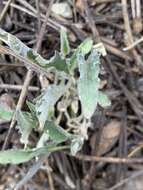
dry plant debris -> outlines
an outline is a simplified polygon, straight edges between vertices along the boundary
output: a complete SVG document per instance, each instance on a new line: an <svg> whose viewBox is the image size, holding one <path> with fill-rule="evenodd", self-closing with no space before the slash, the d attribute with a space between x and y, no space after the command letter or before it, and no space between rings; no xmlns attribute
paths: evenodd
<svg viewBox="0 0 143 190"><path fill-rule="evenodd" d="M133 188L139 189L142 183L142 167L143 161L142 157L143 119L143 90L142 76L143 68L142 64L143 56L143 14L143 0L66 0L34 0L8 0L0 2L0 80L0 143L1 147L0 162L20 163L24 161L30 161L19 165L0 165L0 189L18 189L22 190L57 189L98 190L131 189L131 186L137 186ZM104 58L96 52L92 53L91 49L96 49L97 44L105 48L107 53ZM53 143L47 148L55 153L45 155L45 147L49 141ZM72 146L71 153L76 156L71 156L67 150ZM96 56L98 64L92 68ZM56 99L51 99L54 90ZM101 91L108 95L111 103ZM86 81L87 76L93 83ZM63 151L54 152L62 147ZM7 160L10 154L12 160ZM101 108L104 104L108 108ZM1 154L5 148L5 155ZM77 138L81 134L83 138ZM88 76L87 70L91 71ZM62 33L60 38L60 28ZM50 101L46 101L47 96ZM61 62L60 66L57 61Z"/></svg>

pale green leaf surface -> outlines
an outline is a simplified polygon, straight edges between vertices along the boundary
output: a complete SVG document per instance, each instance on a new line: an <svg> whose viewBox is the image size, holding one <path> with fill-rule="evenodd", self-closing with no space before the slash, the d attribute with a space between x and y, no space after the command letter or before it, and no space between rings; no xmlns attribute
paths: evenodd
<svg viewBox="0 0 143 190"><path fill-rule="evenodd" d="M49 134L47 132L43 132L39 139L37 144L36 147L36 148L40 148L45 146L45 145L49 139Z"/></svg>
<svg viewBox="0 0 143 190"><path fill-rule="evenodd" d="M62 28L61 27L60 34L60 39L61 49L61 53L64 57L70 53L70 48L68 39L66 31Z"/></svg>
<svg viewBox="0 0 143 190"><path fill-rule="evenodd" d="M86 39L79 45L77 49L84 55L88 54L91 50L93 45L93 42L91 38L88 38Z"/></svg>
<svg viewBox="0 0 143 190"><path fill-rule="evenodd" d="M57 101L65 92L67 88L65 87L67 86L60 84L62 85L49 85L47 89L43 95L39 100L38 99L35 106L36 112L36 114L40 124L40 127L43 128L46 121L47 120L51 120L51 118L53 115L54 110L54 106Z"/></svg>
<svg viewBox="0 0 143 190"><path fill-rule="evenodd" d="M14 149L10 150L2 151L0 153L0 164L18 164L29 161L30 160L36 155L34 154L35 152L28 150L27 151L22 149L20 150L12 150Z"/></svg>
<svg viewBox="0 0 143 190"><path fill-rule="evenodd" d="M27 60L27 62L30 61L30 64L38 65L38 66L43 68L46 72L47 70L47 69L52 67L55 68L60 71L64 71L64 72L68 73L68 67L65 60L56 52L54 56L49 60L44 59L44 58L35 51L32 49L28 47L16 37L7 32L0 28L0 40L7 44L12 51L16 53L15 54L20 56Z"/></svg>
<svg viewBox="0 0 143 190"><path fill-rule="evenodd" d="M56 143L60 143L64 142L69 139L72 138L72 135L67 132L61 127L57 125L52 121L46 121L44 129L45 132L48 133L49 137L52 141Z"/></svg>
<svg viewBox="0 0 143 190"><path fill-rule="evenodd" d="M20 110L16 112L16 116L18 124L17 128L19 129L21 134L21 138L20 139L21 143L27 144L28 143L28 139L31 132L33 128L35 128L37 124L36 120L34 119L30 113L26 112L21 112Z"/></svg>
<svg viewBox="0 0 143 190"><path fill-rule="evenodd" d="M78 81L78 93L80 101L81 101L82 109L84 116L89 119L93 114L96 108L98 100L98 92L100 81L99 76L98 78L100 67L100 57L98 53L97 53L95 49L91 54L86 62L83 55L82 54L78 54L78 63L80 75L80 77Z"/></svg>
<svg viewBox="0 0 143 190"><path fill-rule="evenodd" d="M9 109L9 111L4 108L0 106L0 119L2 119L6 121L10 121L11 120L13 115L13 111L10 111Z"/></svg>
<svg viewBox="0 0 143 190"><path fill-rule="evenodd" d="M25 150L21 149L16 149L18 150L13 149L2 151L0 151L0 164L18 164L26 162L37 156L44 154L48 154L52 152L54 152L60 150L66 149L69 147L65 146L59 147L54 144L53 144L46 146L47 147L32 149Z"/></svg>
<svg viewBox="0 0 143 190"><path fill-rule="evenodd" d="M35 105L29 101L26 101L26 103L30 111L33 116L36 116L36 112Z"/></svg>
<svg viewBox="0 0 143 190"><path fill-rule="evenodd" d="M69 67L73 70L77 65L76 66L77 61L77 57L80 52L82 55L86 55L87 54L91 51L93 44L93 42L91 38L88 38L84 40L78 47L73 54L70 59L70 66Z"/></svg>
<svg viewBox="0 0 143 190"><path fill-rule="evenodd" d="M98 101L99 105L103 107L107 107L111 105L111 102L107 95L100 91L99 90Z"/></svg>

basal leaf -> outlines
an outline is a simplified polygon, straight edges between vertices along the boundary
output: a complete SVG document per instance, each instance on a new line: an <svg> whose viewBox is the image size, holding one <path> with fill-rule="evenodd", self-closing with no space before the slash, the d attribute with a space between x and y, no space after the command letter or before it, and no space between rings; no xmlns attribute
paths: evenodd
<svg viewBox="0 0 143 190"><path fill-rule="evenodd" d="M10 121L11 120L13 115L13 111L9 111L4 108L0 106L0 119L2 119L6 121Z"/></svg>
<svg viewBox="0 0 143 190"><path fill-rule="evenodd" d="M70 48L68 39L67 34L65 30L66 29L61 28L60 33L60 37L61 49L61 53L65 58L66 56L67 55L70 53Z"/></svg>
<svg viewBox="0 0 143 190"><path fill-rule="evenodd" d="M57 101L65 92L67 88L65 85L59 84L61 85L49 85L47 89L43 95L43 96L40 97L37 101L35 106L37 118L38 118L40 125L41 128L43 128L45 124L46 120L51 120L52 115L53 117L54 110L54 106Z"/></svg>
<svg viewBox="0 0 143 190"><path fill-rule="evenodd" d="M37 120L36 122L35 118L33 118L31 114L27 112L21 112L20 110L16 112L16 116L18 124L18 128L20 131L21 135L21 139L20 139L22 143L26 144L28 143L28 139L31 132L33 128L35 128L37 125Z"/></svg>
<svg viewBox="0 0 143 190"><path fill-rule="evenodd" d="M105 107L110 106L111 105L111 101L109 99L107 95L100 91L98 97L98 102L100 106Z"/></svg>
<svg viewBox="0 0 143 190"><path fill-rule="evenodd" d="M67 132L61 127L57 125L52 121L46 121L44 129L45 132L48 133L49 137L53 142L58 143L64 142L69 139L72 138L72 135Z"/></svg>
<svg viewBox="0 0 143 190"><path fill-rule="evenodd" d="M45 59L35 51L32 49L28 47L16 37L7 32L0 28L0 40L1 40L8 45L11 50L16 54L13 55L18 55L18 59L20 55L22 57L31 65L36 65L40 67L46 71L48 71L46 70L52 67L55 68L60 71L64 71L64 72L68 73L68 67L65 59L62 58L59 53L56 52L54 56L49 60Z"/></svg>
<svg viewBox="0 0 143 190"><path fill-rule="evenodd" d="M0 164L18 164L29 161L30 160L35 156L34 152L31 150L22 150L24 149L17 150L11 149L13 150L0 151Z"/></svg>
<svg viewBox="0 0 143 190"><path fill-rule="evenodd" d="M52 144L47 146L46 147L33 149L24 150L22 149L16 149L18 150L12 149L10 150L0 151L0 164L18 164L26 162L37 156L45 154L49 154L49 153L65 149L69 148L67 146L63 146L59 147L54 144Z"/></svg>
<svg viewBox="0 0 143 190"><path fill-rule="evenodd" d="M78 81L78 92L79 98L81 102L83 113L85 117L89 119L93 114L96 108L98 100L98 95L99 83L100 81L98 76L99 74L100 66L99 68L100 62L100 57L98 53L97 53L95 49L91 54L86 62L83 55L80 52L78 55L78 63L80 75L80 77Z"/></svg>

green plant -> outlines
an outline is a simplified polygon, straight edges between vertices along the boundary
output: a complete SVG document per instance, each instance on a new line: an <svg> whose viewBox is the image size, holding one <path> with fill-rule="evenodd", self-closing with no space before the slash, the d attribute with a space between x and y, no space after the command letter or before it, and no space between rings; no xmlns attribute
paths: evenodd
<svg viewBox="0 0 143 190"><path fill-rule="evenodd" d="M32 102L27 101L27 105L30 111L26 112L20 110L16 111L17 127L21 133L21 143L25 144L24 149L16 150L15 149L2 151L0 153L0 163L3 164L11 163L16 164L22 163L42 154L48 154L58 150L69 149L74 156L81 148L84 140L87 136L87 130L90 119L96 109L98 103L101 107L109 106L110 102L107 96L103 92L99 91L99 87L100 81L99 77L100 67L100 55L106 53L102 44L97 44L97 46L93 47L93 43L90 38L86 39L77 49L71 51L66 32L62 28L60 33L61 45L60 52L55 52L55 55L49 60L44 59L44 58L32 49L27 46L14 36L1 29L0 30L0 40L9 46L8 52L24 62L29 68L47 75L47 76L51 73L53 74L55 79L52 84L50 84L44 92ZM29 143L29 137L33 129L38 130L41 136L35 147L30 148ZM1 107L0 108L0 118L10 121L15 111L8 111ZM60 126L59 118L61 118L66 116L66 129ZM78 101L80 100L82 109L81 108L81 114L78 109ZM75 77L75 69L78 69L80 77ZM55 109L58 113L58 116L55 116ZM84 58L89 55L87 59Z"/></svg>

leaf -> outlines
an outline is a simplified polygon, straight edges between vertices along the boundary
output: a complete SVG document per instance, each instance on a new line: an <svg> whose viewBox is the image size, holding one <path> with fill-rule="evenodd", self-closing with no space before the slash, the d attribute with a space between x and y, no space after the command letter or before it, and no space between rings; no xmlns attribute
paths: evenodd
<svg viewBox="0 0 143 190"><path fill-rule="evenodd" d="M18 124L18 129L19 129L21 134L21 138L20 139L21 143L27 144L28 143L28 139L31 132L33 128L35 128L37 125L37 121L33 118L31 114L27 112L21 112L20 110L16 112L16 116Z"/></svg>
<svg viewBox="0 0 143 190"><path fill-rule="evenodd" d="M57 143L61 143L66 141L67 140L72 138L72 135L64 130L64 129L57 125L52 121L46 121L44 129L45 132L48 133L49 137L53 142Z"/></svg>
<svg viewBox="0 0 143 190"><path fill-rule="evenodd" d="M65 58L66 56L67 55L70 53L70 48L68 39L67 34L64 28L61 28L60 33L60 37L61 49L61 53Z"/></svg>
<svg viewBox="0 0 143 190"><path fill-rule="evenodd" d="M70 59L70 64L69 65L71 66L69 66L72 71L76 66L78 53L79 54L80 52L83 56L87 54L91 51L93 44L93 42L91 38L88 38L84 40L78 47L73 54Z"/></svg>
<svg viewBox="0 0 143 190"><path fill-rule="evenodd" d="M54 106L58 99L64 94L67 89L66 85L60 84L62 85L57 85L53 84L55 85L49 85L47 89L43 95L39 100L38 99L35 106L36 112L36 114L40 124L40 127L43 128L46 121L47 120L51 120L52 115L53 117L54 110Z"/></svg>
<svg viewBox="0 0 143 190"><path fill-rule="evenodd" d="M107 95L100 91L98 97L98 101L99 105L103 107L107 107L111 105L111 102Z"/></svg>
<svg viewBox="0 0 143 190"><path fill-rule="evenodd" d="M35 51L32 49L28 47L16 37L7 32L0 28L0 40L1 40L8 45L13 52L14 52L14 56L18 57L20 59L24 58L24 61L30 64L32 66L30 67L38 66L39 70L41 67L44 71L48 71L46 70L52 67L55 68L60 71L64 71L64 72L68 73L68 67L65 60L61 57L59 53L56 52L54 56L49 60L45 59Z"/></svg>
<svg viewBox="0 0 143 190"><path fill-rule="evenodd" d="M55 68L60 71L65 71L63 72L68 73L69 71L68 72L68 67L65 59L61 57L61 55L56 51L54 56L51 58L49 59L51 60L47 60L42 57L37 53L31 49L31 50L28 51L27 54L28 59L32 61L33 63L37 64L43 68Z"/></svg>
<svg viewBox="0 0 143 190"><path fill-rule="evenodd" d="M54 3L51 10L52 10L52 12L63 17L68 18L72 18L72 11L70 5L69 6L68 2L62 2L58 3Z"/></svg>
<svg viewBox="0 0 143 190"><path fill-rule="evenodd" d="M5 93L1 95L0 98L0 124L7 122L9 122L12 118L15 107L14 99L9 95L9 94Z"/></svg>
<svg viewBox="0 0 143 190"><path fill-rule="evenodd" d="M59 147L54 144L52 144L47 146L46 147L33 149L24 150L22 149L14 150L14 149L2 151L0 151L0 164L18 164L26 162L37 156L50 153L53 152L69 148L67 146L63 146Z"/></svg>
<svg viewBox="0 0 143 190"><path fill-rule="evenodd" d="M13 111L8 111L3 107L0 106L0 119L7 121L10 121L11 120L13 115Z"/></svg>
<svg viewBox="0 0 143 190"><path fill-rule="evenodd" d="M70 151L73 156L75 156L77 152L81 149L84 141L83 137L77 137L79 138L74 138L72 141Z"/></svg>
<svg viewBox="0 0 143 190"><path fill-rule="evenodd" d="M88 119L92 116L96 108L98 100L98 92L100 80L98 76L99 74L100 66L99 68L100 62L100 57L98 53L97 53L95 49L91 54L86 62L83 55L80 52L78 55L78 63L80 75L80 77L78 81L78 93L80 101L81 101L82 109L84 116Z"/></svg>
<svg viewBox="0 0 143 190"><path fill-rule="evenodd" d="M35 105L29 101L26 101L26 103L32 115L36 117L36 112Z"/></svg>
<svg viewBox="0 0 143 190"><path fill-rule="evenodd" d="M86 39L81 43L77 49L84 55L88 54L91 50L93 45L93 42L91 38L88 38Z"/></svg>
<svg viewBox="0 0 143 190"><path fill-rule="evenodd" d="M36 147L36 148L40 148L45 146L45 144L49 139L49 134L47 132L43 132L39 139L37 144Z"/></svg>
<svg viewBox="0 0 143 190"><path fill-rule="evenodd" d="M34 152L30 150L22 150L24 149L16 150L12 149L12 150L1 151L0 154L0 164L18 164L29 161L30 160L35 156Z"/></svg>

